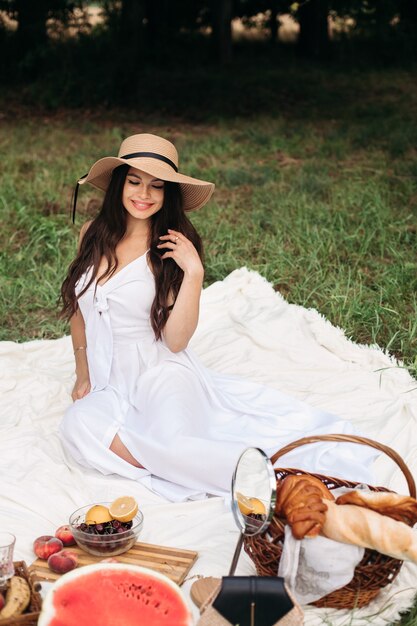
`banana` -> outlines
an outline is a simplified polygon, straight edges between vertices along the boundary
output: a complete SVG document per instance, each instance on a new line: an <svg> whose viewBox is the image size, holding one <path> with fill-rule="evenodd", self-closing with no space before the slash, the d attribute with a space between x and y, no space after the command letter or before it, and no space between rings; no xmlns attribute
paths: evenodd
<svg viewBox="0 0 417 626"><path fill-rule="evenodd" d="M30 603L31 595L30 588L27 582L24 578L17 576L13 576L10 580L6 595L6 604L0 612L0 619L9 618L23 613Z"/></svg>

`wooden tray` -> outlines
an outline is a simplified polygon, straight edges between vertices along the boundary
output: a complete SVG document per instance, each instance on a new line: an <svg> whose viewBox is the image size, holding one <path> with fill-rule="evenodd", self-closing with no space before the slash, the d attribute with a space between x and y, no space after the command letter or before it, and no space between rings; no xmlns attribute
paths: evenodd
<svg viewBox="0 0 417 626"><path fill-rule="evenodd" d="M164 574L180 586L197 558L198 553L194 551L173 548L144 543L136 543L131 549L123 554L114 557L118 562L138 565L149 568L160 573ZM41 559L37 559L30 565L29 570L34 581L53 581L58 579L62 575L53 573L48 567L47 561ZM67 549L77 553L79 557L79 567L99 562L103 560L105 556L100 557L91 555L86 552L77 546L72 546Z"/></svg>

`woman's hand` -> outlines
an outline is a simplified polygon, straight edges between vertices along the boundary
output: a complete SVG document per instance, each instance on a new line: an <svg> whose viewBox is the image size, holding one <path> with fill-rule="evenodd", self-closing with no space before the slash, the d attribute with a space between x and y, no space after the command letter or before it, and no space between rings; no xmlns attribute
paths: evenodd
<svg viewBox="0 0 417 626"><path fill-rule="evenodd" d="M76 380L71 396L73 401L79 400L84 397L89 393L91 389L91 385L89 377L87 373L86 375L78 376L77 375Z"/></svg>
<svg viewBox="0 0 417 626"><path fill-rule="evenodd" d="M166 248L167 250L161 257L161 259L172 258L184 272L185 275L195 277L203 277L204 273L203 265L196 249L192 243L182 233L168 228L168 234L159 237L163 241L156 247L161 248Z"/></svg>
<svg viewBox="0 0 417 626"><path fill-rule="evenodd" d="M184 275L179 291L163 331L163 335L167 346L172 352L178 352L185 349L196 328L198 322L199 306L200 297L204 275L204 269L199 255L193 244L182 233L168 228L168 234L160 237L161 242L158 246L162 251L165 247L166 252L162 255L162 259L172 258L183 271Z"/></svg>

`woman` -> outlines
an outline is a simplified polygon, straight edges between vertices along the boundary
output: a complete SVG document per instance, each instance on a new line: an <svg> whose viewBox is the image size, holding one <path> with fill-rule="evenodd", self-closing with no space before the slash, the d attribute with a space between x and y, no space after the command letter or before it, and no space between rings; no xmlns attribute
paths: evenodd
<svg viewBox="0 0 417 626"><path fill-rule="evenodd" d="M78 462L106 474L113 473L140 480L169 498L179 500L208 493L223 494L229 490L232 473L240 453L248 446L258 446L271 453L281 446L307 434L340 433L353 431L348 423L269 388L235 377L218 374L202 366L187 347L198 323L199 302L204 276L201 240L185 213L205 205L213 194L214 184L179 174L177 149L165 139L149 134L140 134L127 138L121 145L118 157L106 157L96 162L78 184L88 183L106 191L102 208L96 218L82 227L77 255L62 286L63 313L69 317L76 364L76 380L72 394L74 404L67 410L60 428L63 443ZM279 463L362 481L370 480L366 467L373 452L347 444L321 443L291 452Z"/></svg>

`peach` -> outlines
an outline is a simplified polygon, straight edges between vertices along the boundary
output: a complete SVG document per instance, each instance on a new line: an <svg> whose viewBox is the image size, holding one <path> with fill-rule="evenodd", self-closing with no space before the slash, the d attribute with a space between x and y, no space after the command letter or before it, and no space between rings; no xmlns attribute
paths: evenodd
<svg viewBox="0 0 417 626"><path fill-rule="evenodd" d="M48 535L38 537L34 542L33 547L35 554L40 558L46 560L53 554L57 552L62 550L63 544L61 540L55 537Z"/></svg>
<svg viewBox="0 0 417 626"><path fill-rule="evenodd" d="M72 546L76 544L72 531L69 525L63 525L58 528L55 533L55 537L62 541L64 547Z"/></svg>
<svg viewBox="0 0 417 626"><path fill-rule="evenodd" d="M68 550L60 550L62 551L52 554L48 559L48 567L54 572L60 574L64 574L76 568L78 564L78 557L76 553L72 551Z"/></svg>

